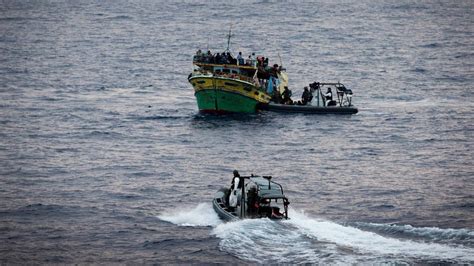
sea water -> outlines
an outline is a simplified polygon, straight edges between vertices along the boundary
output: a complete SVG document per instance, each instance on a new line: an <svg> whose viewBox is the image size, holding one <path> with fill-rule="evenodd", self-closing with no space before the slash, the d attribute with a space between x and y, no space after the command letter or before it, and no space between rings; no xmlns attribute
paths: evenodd
<svg viewBox="0 0 474 266"><path fill-rule="evenodd" d="M0 263L318 263L322 264L371 263L474 263L474 168L472 164L474 144L474 107L472 94L474 81L474 6L472 1L436 2L426 1L234 1L141 1L3 1L0 10ZM230 45L235 54L240 50L245 57L254 52L286 67L294 100L300 97L304 87L313 82L342 82L355 93L353 101L360 113L350 116L261 113L253 115L208 116L199 114L192 88L187 81L193 54L199 49L222 53L227 46L226 36L231 27L233 36ZM290 201L289 220L280 222L263 219L223 223L216 215L210 202L214 193L222 186L229 186L234 168L245 174L274 175L274 180L282 184Z"/></svg>

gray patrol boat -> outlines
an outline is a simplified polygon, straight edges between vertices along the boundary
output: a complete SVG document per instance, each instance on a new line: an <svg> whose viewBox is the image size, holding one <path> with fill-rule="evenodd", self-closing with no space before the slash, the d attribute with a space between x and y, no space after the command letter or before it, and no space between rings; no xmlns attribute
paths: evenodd
<svg viewBox="0 0 474 266"><path fill-rule="evenodd" d="M283 104L272 101L266 104L260 104L258 109L269 111L284 113L294 113L317 114L340 114L349 115L358 113L358 109L352 104L353 93L351 89L347 89L341 82L333 83L328 83L314 82L310 84L308 103L302 104L301 101L290 101L290 104ZM331 86L335 90L331 91ZM291 90L290 95L291 97Z"/></svg>
<svg viewBox="0 0 474 266"><path fill-rule="evenodd" d="M257 176L252 174L251 176L240 176L237 171L234 171L234 177L230 188L222 188L217 191L213 200L213 208L222 220L233 221L246 218L266 218L278 220L284 219L288 219L288 209L289 201L284 194L282 186L280 184L273 181L271 176Z"/></svg>

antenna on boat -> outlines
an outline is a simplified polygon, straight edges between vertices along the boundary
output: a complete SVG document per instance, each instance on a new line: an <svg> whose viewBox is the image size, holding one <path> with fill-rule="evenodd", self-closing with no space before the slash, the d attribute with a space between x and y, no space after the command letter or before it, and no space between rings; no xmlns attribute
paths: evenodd
<svg viewBox="0 0 474 266"><path fill-rule="evenodd" d="M242 179L241 195L240 202L240 215L243 219L246 215L246 202L245 185L245 179L249 179L250 181L250 178L255 177L254 173L249 176L240 176L238 177Z"/></svg>
<svg viewBox="0 0 474 266"><path fill-rule="evenodd" d="M233 35L231 33L232 25L231 23L230 27L228 35L227 34L228 39L227 43L227 47L226 51L231 51L229 50L230 48L230 40Z"/></svg>
<svg viewBox="0 0 474 266"><path fill-rule="evenodd" d="M268 189L271 189L271 180L272 176L261 176L264 178L268 180Z"/></svg>

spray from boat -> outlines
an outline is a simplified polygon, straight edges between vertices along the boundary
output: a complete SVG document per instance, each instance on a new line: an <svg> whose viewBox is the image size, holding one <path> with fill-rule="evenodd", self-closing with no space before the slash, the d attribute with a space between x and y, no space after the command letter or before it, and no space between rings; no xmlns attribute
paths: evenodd
<svg viewBox="0 0 474 266"><path fill-rule="evenodd" d="M188 208L176 210L172 210L166 211L164 213L157 216L160 220L166 221L180 226L216 226L222 223L222 222L212 208L211 203L199 203L196 207L192 208Z"/></svg>

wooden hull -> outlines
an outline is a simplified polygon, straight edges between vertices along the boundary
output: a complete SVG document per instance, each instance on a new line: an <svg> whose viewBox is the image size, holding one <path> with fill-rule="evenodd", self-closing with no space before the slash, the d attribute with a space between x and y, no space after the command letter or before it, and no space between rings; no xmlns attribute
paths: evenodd
<svg viewBox="0 0 474 266"><path fill-rule="evenodd" d="M189 78L189 81L193 86L199 110L206 113L256 113L258 104L267 104L270 100L270 96L260 90L251 83L236 79L222 77L206 76L194 76Z"/></svg>

